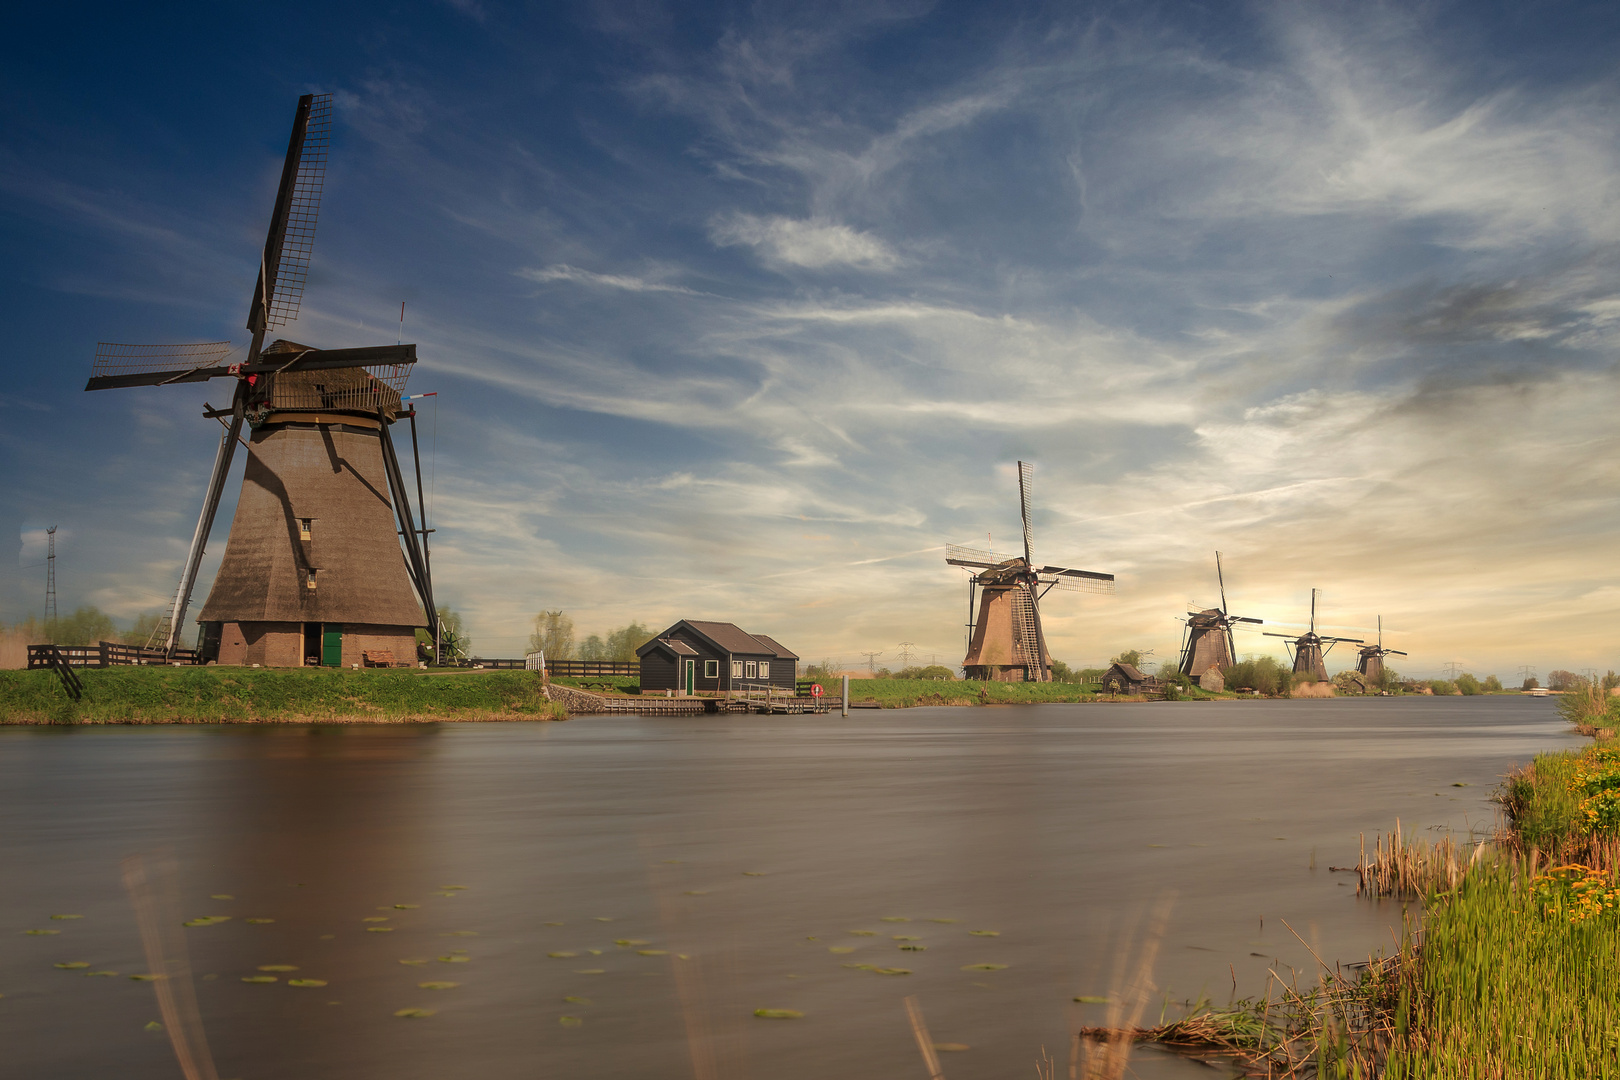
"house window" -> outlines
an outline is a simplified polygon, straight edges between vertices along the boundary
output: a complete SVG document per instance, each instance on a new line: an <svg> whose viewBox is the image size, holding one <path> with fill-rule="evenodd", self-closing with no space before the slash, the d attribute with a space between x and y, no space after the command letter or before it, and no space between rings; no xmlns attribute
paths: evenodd
<svg viewBox="0 0 1620 1080"><path fill-rule="evenodd" d="M719 661L711 659L704 661L704 678L709 679L718 678L719 665Z"/></svg>
<svg viewBox="0 0 1620 1080"><path fill-rule="evenodd" d="M317 586L316 579L317 571L313 567L307 571L307 588L310 590L315 590Z"/></svg>
<svg viewBox="0 0 1620 1080"><path fill-rule="evenodd" d="M744 663L738 659L731 662L731 677L734 679L739 679L743 677Z"/></svg>
<svg viewBox="0 0 1620 1080"><path fill-rule="evenodd" d="M751 679L757 677L757 663L754 661L747 661L745 664L745 678Z"/></svg>
<svg viewBox="0 0 1620 1080"><path fill-rule="evenodd" d="M307 541L311 539L311 533L312 519L300 519L299 526L300 540Z"/></svg>
<svg viewBox="0 0 1620 1080"><path fill-rule="evenodd" d="M760 661L758 665L758 677L763 680L768 680L770 676L770 661Z"/></svg>

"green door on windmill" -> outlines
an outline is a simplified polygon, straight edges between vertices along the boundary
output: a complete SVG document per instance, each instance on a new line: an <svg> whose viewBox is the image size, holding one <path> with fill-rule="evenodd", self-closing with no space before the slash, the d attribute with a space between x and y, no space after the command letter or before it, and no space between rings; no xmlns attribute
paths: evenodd
<svg viewBox="0 0 1620 1080"><path fill-rule="evenodd" d="M343 628L341 624L323 624L321 662L323 666L332 666L337 667L342 665L342 642Z"/></svg>

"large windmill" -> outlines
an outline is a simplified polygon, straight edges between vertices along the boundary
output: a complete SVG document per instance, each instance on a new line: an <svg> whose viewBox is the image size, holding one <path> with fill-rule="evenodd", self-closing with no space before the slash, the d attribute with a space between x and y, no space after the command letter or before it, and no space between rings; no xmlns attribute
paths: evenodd
<svg viewBox="0 0 1620 1080"><path fill-rule="evenodd" d="M1357 671L1363 675L1369 687L1382 686L1385 671L1384 657L1388 655L1409 655L1403 651L1383 648L1382 642L1381 615L1378 619L1378 643L1374 645L1365 645L1358 650Z"/></svg>
<svg viewBox="0 0 1620 1080"><path fill-rule="evenodd" d="M1311 615L1310 627L1307 633L1296 638L1292 635L1269 632L1265 635L1292 639L1289 647L1293 657L1293 674L1306 676L1315 681L1326 682L1325 654L1337 643L1347 643L1364 644L1362 639L1318 635L1314 630L1317 590L1313 588L1311 592Z"/></svg>
<svg viewBox="0 0 1620 1080"><path fill-rule="evenodd" d="M1030 508L1033 466L1020 460L1018 465L1024 556L1000 559L992 552L952 545L947 547L947 564L979 570L969 578L970 645L963 664L967 678L1002 681L1051 681L1051 659L1045 643L1039 615L1039 600L1052 588L1088 592L1113 592L1114 575L1054 566L1036 567L1033 559ZM975 618L975 590L980 590Z"/></svg>
<svg viewBox="0 0 1620 1080"><path fill-rule="evenodd" d="M1236 623L1263 624L1263 619L1235 616L1228 613L1220 555L1217 550L1216 555L1217 574L1221 600L1220 607L1188 613L1179 667L1183 675L1196 679L1212 668L1223 672L1235 662L1235 646L1231 627Z"/></svg>
<svg viewBox="0 0 1620 1080"><path fill-rule="evenodd" d="M203 413L224 425L201 513L168 617L164 646L173 653L238 442L248 449L242 487L223 560L198 620L203 626L203 653L220 663L277 666L360 664L365 661L415 663L414 629L435 623L425 526L417 527L389 429L398 418L415 416L403 408L402 393L417 352L414 344L325 350L280 339L265 344L266 333L297 318L307 276L325 171L331 120L331 95L304 95L299 101L246 325L252 338L240 363L225 363L234 350L229 342L169 346L99 345L88 390L231 380L231 405Z"/></svg>

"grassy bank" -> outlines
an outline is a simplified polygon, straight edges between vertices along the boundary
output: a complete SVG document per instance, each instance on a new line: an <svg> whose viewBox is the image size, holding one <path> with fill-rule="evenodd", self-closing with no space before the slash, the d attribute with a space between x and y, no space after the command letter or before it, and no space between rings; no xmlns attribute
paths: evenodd
<svg viewBox="0 0 1620 1080"><path fill-rule="evenodd" d="M903 708L924 705L973 705L1092 702L1113 700L1105 693L1099 693L1094 685L1063 683L1005 682L966 680L941 681L873 678L850 680L851 702L875 702L883 708ZM1210 699L1216 696L1196 690L1183 693L1186 699ZM840 693L839 683L823 684L828 696L836 700ZM1136 700L1123 697L1119 700Z"/></svg>
<svg viewBox="0 0 1620 1080"><path fill-rule="evenodd" d="M564 719L563 711L543 696L539 677L522 671L453 671L385 670L120 667L79 671L85 689L81 702L69 702L55 674L48 671L0 671L0 724L87 723L117 724L301 722L382 723L440 720L479 721Z"/></svg>

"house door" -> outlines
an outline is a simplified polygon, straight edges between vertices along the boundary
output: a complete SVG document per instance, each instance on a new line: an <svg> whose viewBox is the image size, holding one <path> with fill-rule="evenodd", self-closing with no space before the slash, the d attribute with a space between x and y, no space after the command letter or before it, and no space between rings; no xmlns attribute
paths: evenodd
<svg viewBox="0 0 1620 1080"><path fill-rule="evenodd" d="M342 667L342 641L343 629L341 624L323 624L321 662L322 666Z"/></svg>
<svg viewBox="0 0 1620 1080"><path fill-rule="evenodd" d="M691 659L684 660L684 692L689 696L695 694L695 661Z"/></svg>

